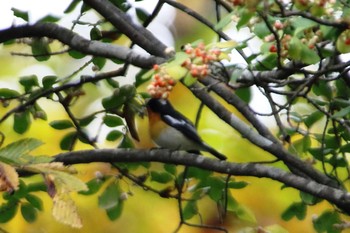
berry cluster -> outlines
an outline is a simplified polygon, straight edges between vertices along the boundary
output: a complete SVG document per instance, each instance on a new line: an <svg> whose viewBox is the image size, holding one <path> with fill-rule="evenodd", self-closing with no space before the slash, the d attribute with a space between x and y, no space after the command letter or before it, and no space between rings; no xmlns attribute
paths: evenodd
<svg viewBox="0 0 350 233"><path fill-rule="evenodd" d="M188 44L183 47L183 51L190 56L182 63L182 67L184 67L189 70L192 77L199 78L203 77L209 74L210 74L210 70L209 65L211 62L218 61L220 60L219 55L220 57L221 51L217 48L206 49L204 43L199 43L196 47L192 47L192 45Z"/></svg>
<svg viewBox="0 0 350 233"><path fill-rule="evenodd" d="M156 73L154 74L152 82L148 85L147 90L149 94L150 94L152 98L160 98L167 99L176 82L166 71L165 69L156 64L153 68Z"/></svg>

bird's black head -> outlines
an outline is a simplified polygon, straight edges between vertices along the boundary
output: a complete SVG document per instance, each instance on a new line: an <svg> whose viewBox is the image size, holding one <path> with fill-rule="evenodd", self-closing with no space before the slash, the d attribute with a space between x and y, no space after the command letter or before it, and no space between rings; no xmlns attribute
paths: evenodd
<svg viewBox="0 0 350 233"><path fill-rule="evenodd" d="M147 103L146 105L151 111L156 112L163 112L166 108L166 110L173 109L168 101L169 100L158 98L151 98Z"/></svg>

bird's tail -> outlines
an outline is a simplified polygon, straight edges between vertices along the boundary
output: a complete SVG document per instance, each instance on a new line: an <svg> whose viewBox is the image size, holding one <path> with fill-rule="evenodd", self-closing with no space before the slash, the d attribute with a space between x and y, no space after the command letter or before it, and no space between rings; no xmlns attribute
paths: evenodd
<svg viewBox="0 0 350 233"><path fill-rule="evenodd" d="M204 151L206 151L210 153L216 157L221 160L226 160L227 158L226 156L220 153L213 148L208 145L204 144L203 147L204 145Z"/></svg>

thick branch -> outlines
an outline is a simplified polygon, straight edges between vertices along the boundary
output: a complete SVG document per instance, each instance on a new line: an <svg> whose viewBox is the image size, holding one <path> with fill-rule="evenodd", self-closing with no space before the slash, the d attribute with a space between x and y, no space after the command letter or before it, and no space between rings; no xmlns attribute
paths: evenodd
<svg viewBox="0 0 350 233"><path fill-rule="evenodd" d="M287 151L263 124L255 117L254 113L250 110L249 106L240 99L223 83L218 83L217 80L203 79L202 81L226 101L230 104L237 108L237 109L254 127L258 132L230 112L216 100L211 96L199 85L194 85L191 89L192 92L221 119L234 128L244 137L246 138L255 145L267 151L281 160L284 161L291 171L297 174L304 174L316 181L323 184L330 185L334 187L338 186L335 182L325 175L321 173L308 164L299 159L295 156Z"/></svg>
<svg viewBox="0 0 350 233"><path fill-rule="evenodd" d="M55 157L55 162L62 162L67 165L97 162L107 162L111 163L116 162L158 162L175 164L188 166L192 166L225 174L228 174L238 176L250 176L262 178L269 178L283 183L289 186L327 200L336 205L343 210L348 213L350 212L350 196L347 192L321 184L287 172L280 169L259 164L253 163L234 163L207 158L201 155L191 154L181 151L174 151L163 149L144 150L128 149L97 149L95 150L89 150L69 152L60 154Z"/></svg>
<svg viewBox="0 0 350 233"><path fill-rule="evenodd" d="M86 39L72 31L53 23L37 23L33 25L26 25L13 27L0 31L0 43L13 39L29 37L47 37L59 40L59 41L80 52L86 54L108 58L116 58L132 64L139 67L145 68L149 68L153 65L165 62L165 58L144 55L126 47L104 43L97 41L91 41Z"/></svg>
<svg viewBox="0 0 350 233"><path fill-rule="evenodd" d="M156 38L153 34L143 27L135 24L130 17L129 17L123 12L109 1L107 0L84 0L84 2L93 8L121 32L131 39L133 43L138 45L151 54L157 56L165 58L169 58L172 54L168 54L166 50L168 48L163 43Z"/></svg>

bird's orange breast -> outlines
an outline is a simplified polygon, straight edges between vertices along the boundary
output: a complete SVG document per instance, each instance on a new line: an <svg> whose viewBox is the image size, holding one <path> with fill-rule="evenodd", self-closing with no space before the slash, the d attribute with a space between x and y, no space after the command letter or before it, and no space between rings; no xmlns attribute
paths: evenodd
<svg viewBox="0 0 350 233"><path fill-rule="evenodd" d="M167 127L166 123L163 122L159 114L152 111L148 111L149 125L149 127L150 135L153 140L156 140L164 129Z"/></svg>

